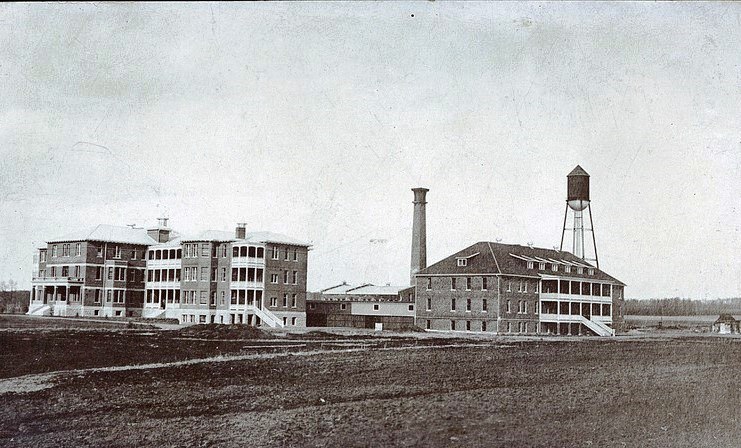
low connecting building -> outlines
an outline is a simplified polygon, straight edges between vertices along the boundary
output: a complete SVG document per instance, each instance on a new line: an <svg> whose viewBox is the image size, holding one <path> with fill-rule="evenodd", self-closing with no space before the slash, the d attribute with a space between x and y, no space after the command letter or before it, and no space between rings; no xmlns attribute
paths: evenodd
<svg viewBox="0 0 741 448"><path fill-rule="evenodd" d="M46 247L39 250L37 275L33 279L29 312L36 315L171 318L183 323L228 323L276 326L306 326L306 281L309 245L284 235L268 232L247 232L245 224L238 225L235 232L209 231L193 236L181 236L167 227L167 219L161 219L158 226L147 230L137 228L100 225L92 229L49 241Z"/></svg>
<svg viewBox="0 0 741 448"><path fill-rule="evenodd" d="M414 288L410 286L377 286L370 284L355 286L344 283L312 294L307 301L307 326L315 327L345 327L395 330L409 328L414 325L415 313Z"/></svg>
<svg viewBox="0 0 741 448"><path fill-rule="evenodd" d="M560 334L564 335L593 334L604 336L614 335L615 330L621 331L623 327L623 283L568 252L533 247L486 242L479 242L415 273L416 287L416 325L429 330L446 330L483 332L533 334Z"/></svg>

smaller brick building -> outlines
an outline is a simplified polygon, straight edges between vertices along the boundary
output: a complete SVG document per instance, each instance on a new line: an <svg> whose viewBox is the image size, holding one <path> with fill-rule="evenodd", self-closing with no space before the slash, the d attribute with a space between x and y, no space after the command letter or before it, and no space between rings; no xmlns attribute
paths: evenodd
<svg viewBox="0 0 741 448"><path fill-rule="evenodd" d="M353 286L344 283L315 293L311 293L307 301L307 327L347 327L392 330L406 328L413 326L415 313L414 288L409 286L379 286L368 284Z"/></svg>

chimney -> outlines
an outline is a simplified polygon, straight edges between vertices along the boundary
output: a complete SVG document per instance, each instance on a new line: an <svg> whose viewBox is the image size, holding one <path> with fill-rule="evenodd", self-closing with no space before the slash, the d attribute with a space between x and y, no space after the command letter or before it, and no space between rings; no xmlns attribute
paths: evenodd
<svg viewBox="0 0 741 448"><path fill-rule="evenodd" d="M159 243L163 243L169 241L171 229L167 227L167 225L169 218L160 217L162 218L157 218L158 222L157 226L153 228L147 229L147 234L153 239Z"/></svg>
<svg viewBox="0 0 741 448"><path fill-rule="evenodd" d="M236 239L245 239L246 235L246 223L237 223L235 234Z"/></svg>
<svg viewBox="0 0 741 448"><path fill-rule="evenodd" d="M415 274L426 267L426 198L426 194L429 190L425 188L415 188L411 190L414 192L414 208L412 238L411 261L410 283L413 287L416 283L415 278Z"/></svg>

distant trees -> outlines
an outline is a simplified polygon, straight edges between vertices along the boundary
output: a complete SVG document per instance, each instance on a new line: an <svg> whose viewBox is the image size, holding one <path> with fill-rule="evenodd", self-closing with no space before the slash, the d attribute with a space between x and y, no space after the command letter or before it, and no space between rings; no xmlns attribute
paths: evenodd
<svg viewBox="0 0 741 448"><path fill-rule="evenodd" d="M0 314L9 313L24 313L28 311L29 301L29 291L17 290L17 282L12 279L5 281L0 281Z"/></svg>
<svg viewBox="0 0 741 448"><path fill-rule="evenodd" d="M709 300L701 300L681 298L673 298L651 299L644 300L628 299L625 302L625 315L676 316L709 315L718 315L723 313L736 314L741 314L741 298L733 298Z"/></svg>

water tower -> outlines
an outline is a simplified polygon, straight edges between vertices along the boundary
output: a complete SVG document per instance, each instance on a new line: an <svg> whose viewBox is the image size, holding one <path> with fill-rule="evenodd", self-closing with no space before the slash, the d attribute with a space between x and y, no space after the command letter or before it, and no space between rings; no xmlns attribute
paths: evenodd
<svg viewBox="0 0 741 448"><path fill-rule="evenodd" d="M567 197L563 228L560 249L563 250L566 231L569 230L573 232L573 243L572 252L574 255L587 261L594 261L598 269L599 267L595 237L594 234L589 192L589 175L584 169L577 165L567 177ZM592 236L593 258L586 258L585 232L590 232ZM567 228L566 226L569 210L573 212L573 228ZM584 222L584 211L589 210L589 227L585 229Z"/></svg>

